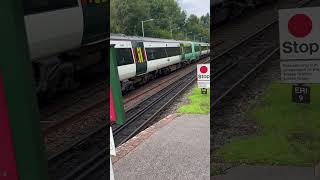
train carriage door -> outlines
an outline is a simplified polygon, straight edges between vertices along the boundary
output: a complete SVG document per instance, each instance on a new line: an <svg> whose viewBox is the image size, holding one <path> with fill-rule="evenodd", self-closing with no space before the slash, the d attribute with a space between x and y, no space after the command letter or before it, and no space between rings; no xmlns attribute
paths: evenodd
<svg viewBox="0 0 320 180"><path fill-rule="evenodd" d="M199 56L201 57L203 53L201 44L199 44Z"/></svg>
<svg viewBox="0 0 320 180"><path fill-rule="evenodd" d="M192 60L196 60L196 46L195 48L196 45L193 41L191 44L192 52L191 60L192 58Z"/></svg>
<svg viewBox="0 0 320 180"><path fill-rule="evenodd" d="M180 43L180 48L181 56L181 60L184 61L185 59L185 53L184 44L182 43Z"/></svg>
<svg viewBox="0 0 320 180"><path fill-rule="evenodd" d="M147 56L144 47L143 42L132 42L132 47L134 57L136 64L136 75L138 75L143 74L147 72Z"/></svg>
<svg viewBox="0 0 320 180"><path fill-rule="evenodd" d="M110 35L107 32L109 26L108 25L109 21L108 16L109 12L107 4L107 0L81 0L82 7L83 13L84 25L84 29L82 41L82 44L85 44L93 42L102 39L106 38Z"/></svg>

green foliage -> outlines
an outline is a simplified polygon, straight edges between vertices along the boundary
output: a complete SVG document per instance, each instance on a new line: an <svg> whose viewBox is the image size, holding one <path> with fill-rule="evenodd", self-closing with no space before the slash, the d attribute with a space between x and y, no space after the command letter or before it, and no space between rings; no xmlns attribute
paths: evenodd
<svg viewBox="0 0 320 180"><path fill-rule="evenodd" d="M201 89L197 87L196 86L193 90L193 94L187 98L192 102L189 104L188 104L181 106L178 110L179 113L185 113L202 114L206 114L210 113L210 89L208 89L208 94L205 95L201 94Z"/></svg>
<svg viewBox="0 0 320 180"><path fill-rule="evenodd" d="M320 103L320 94L315 92L320 92L320 85L311 85L313 94L311 94L311 104L307 105L301 104L296 104L291 101L291 86L289 85L277 83L273 83L260 104L256 106L248 113L248 117L255 120L260 129L259 133L255 136L245 137L238 137L234 138L217 152L217 155L228 161L235 162L260 163L269 164L294 165L303 165L315 163L320 159L320 120L319 122L320 113L319 109Z"/></svg>
<svg viewBox="0 0 320 180"><path fill-rule="evenodd" d="M190 15L188 19L186 14L175 0L134 0L136 1L128 0L111 0L110 9L110 31L113 33L120 33L128 35L133 35L142 36L142 32L141 21L151 19L155 20L144 23L145 37L167 38L171 38L171 28L172 30L172 38L182 40L193 40L195 36L197 42L201 40L209 42L210 38L210 15L201 16L200 18L194 15ZM188 39L184 36L189 32L194 32L188 34Z"/></svg>

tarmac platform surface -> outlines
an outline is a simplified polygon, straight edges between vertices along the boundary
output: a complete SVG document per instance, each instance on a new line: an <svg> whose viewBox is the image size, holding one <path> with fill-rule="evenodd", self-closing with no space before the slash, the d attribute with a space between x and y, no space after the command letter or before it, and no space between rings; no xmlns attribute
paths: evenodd
<svg viewBox="0 0 320 180"><path fill-rule="evenodd" d="M118 159L113 159L113 167L116 180L210 180L210 115L197 115L189 114L187 115L177 115L166 118L155 124L127 142L129 144L117 148L117 157L119 153ZM128 151L124 153L120 151Z"/></svg>

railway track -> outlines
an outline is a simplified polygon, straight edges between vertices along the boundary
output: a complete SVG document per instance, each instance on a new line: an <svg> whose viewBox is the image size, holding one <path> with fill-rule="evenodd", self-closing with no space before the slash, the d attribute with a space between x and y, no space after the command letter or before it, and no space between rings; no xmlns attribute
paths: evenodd
<svg viewBox="0 0 320 180"><path fill-rule="evenodd" d="M127 122L121 126L117 127L114 131L115 145L117 146L125 142L131 138L139 132L147 123L151 121L166 107L191 84L195 81L195 71L192 71L185 76L180 78L176 82L170 85L166 88L157 93L156 94L137 106L130 112L127 113L129 118L125 121Z"/></svg>
<svg viewBox="0 0 320 180"><path fill-rule="evenodd" d="M165 87L172 83L174 83L178 79L186 75L189 71L194 69L196 67L192 67L195 65L192 65L185 67L182 69L180 69L168 75L161 77L158 79L154 81L152 81L145 86L142 87L136 90L136 92L132 92L132 94L129 94L125 95L123 101L125 108L126 111L130 110L132 108L127 108L128 104L132 104L130 103L137 100L137 99L141 99L143 100L149 97L148 95L152 95L160 90ZM199 63L201 62L200 60ZM143 89L142 91L140 90Z"/></svg>
<svg viewBox="0 0 320 180"><path fill-rule="evenodd" d="M44 130L44 134L47 135L52 132L57 130L59 127L63 127L66 123L70 123L78 119L87 112L100 106L107 103L108 99L107 100L105 94L106 90L106 86L105 82L100 82L92 85L88 88L83 89L77 92L70 97L65 97L67 100L62 103L64 105L56 106L52 105L41 112L42 118L42 126ZM128 98L124 98L124 104L130 104L130 102L139 99L147 94L154 94L151 92L155 90L161 86L167 86L168 82L174 81L178 78L185 75L179 71L178 76L173 76L170 78L163 77L156 86L152 86L151 88L147 87L145 90L137 92L133 92L133 97L131 94ZM60 104L61 99L65 99L61 97L62 98L53 104ZM130 110L132 107L129 106L129 108L125 107L126 110ZM127 92L125 96L129 95L132 91ZM189 66L185 68L190 68Z"/></svg>
<svg viewBox="0 0 320 180"><path fill-rule="evenodd" d="M48 106L41 109L41 120L40 122L42 126L45 135L48 134L67 123L77 119L82 114L87 111L94 108L94 107L98 106L106 101L105 96L105 92L106 88L105 81L100 80L96 83L88 85L88 88L84 88L72 94L66 94L60 97Z"/></svg>
<svg viewBox="0 0 320 180"><path fill-rule="evenodd" d="M106 166L107 160L108 160L106 155L109 150L108 145L109 143L108 138L108 132L109 124L105 123L104 125L99 127L79 140L70 145L62 151L57 153L49 158L49 172L53 179L83 179L105 173L101 169L106 169L101 166ZM155 95L147 99L134 108L125 113L128 118L123 126L115 127L114 133L115 135L115 143L118 145L126 141L140 131L158 115L159 115L162 109L166 107L190 85L195 81L196 77L195 75L196 69L182 77L174 83L170 84ZM205 61L206 62L210 61L208 57Z"/></svg>
<svg viewBox="0 0 320 180"><path fill-rule="evenodd" d="M220 25L215 29L211 29L212 37L214 37L212 44L218 41L222 41L225 42L219 45L220 46L215 47L214 51L216 54L215 56L224 52L225 50L254 33L258 31L266 25L278 19L278 8L296 8L299 4L304 2L304 0L282 0L263 6L259 7L256 9L249 10L237 18L233 20Z"/></svg>

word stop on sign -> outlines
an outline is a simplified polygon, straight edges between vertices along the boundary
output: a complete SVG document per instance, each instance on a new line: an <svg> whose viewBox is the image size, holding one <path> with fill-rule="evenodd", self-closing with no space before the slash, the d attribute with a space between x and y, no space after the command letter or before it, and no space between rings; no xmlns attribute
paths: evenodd
<svg viewBox="0 0 320 180"><path fill-rule="evenodd" d="M287 9L279 10L279 21L280 43L280 49L281 59L320 59L320 7L314 7L310 8Z"/></svg>
<svg viewBox="0 0 320 180"><path fill-rule="evenodd" d="M210 64L198 64L197 67L197 80L198 88L210 88Z"/></svg>

